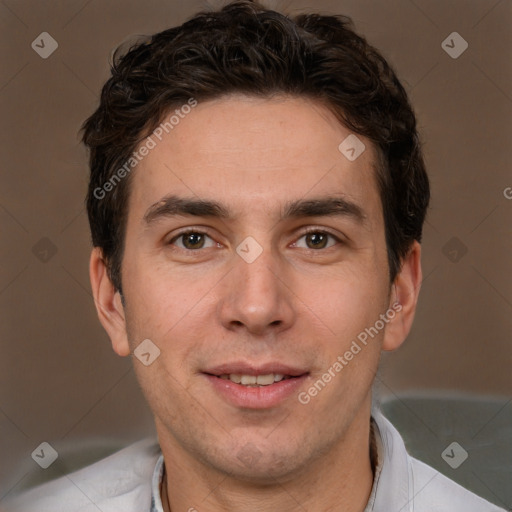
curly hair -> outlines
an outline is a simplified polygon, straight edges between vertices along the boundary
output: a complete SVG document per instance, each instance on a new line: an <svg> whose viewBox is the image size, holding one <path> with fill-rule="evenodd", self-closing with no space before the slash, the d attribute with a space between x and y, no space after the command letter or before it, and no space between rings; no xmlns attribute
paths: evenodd
<svg viewBox="0 0 512 512"><path fill-rule="evenodd" d="M186 103L192 98L200 102L218 98L234 92L263 98L279 94L309 98L322 103L349 129L368 138L375 146L378 156L376 178L383 209L390 278L393 282L414 239L421 242L422 229L430 196L430 191L414 114L406 93L392 68L375 48L354 31L351 19L341 15L302 14L292 18L249 0L237 0L215 12L201 12L180 26L163 31L135 44L124 53L119 47L114 54L110 77L103 87L99 108L83 123L83 140L90 152L90 180L86 202L93 245L101 248L109 276L116 290L121 291L121 272L131 174L119 182L111 192L99 200L95 191L111 179L115 172L129 159L140 142L154 130L169 111Z"/></svg>

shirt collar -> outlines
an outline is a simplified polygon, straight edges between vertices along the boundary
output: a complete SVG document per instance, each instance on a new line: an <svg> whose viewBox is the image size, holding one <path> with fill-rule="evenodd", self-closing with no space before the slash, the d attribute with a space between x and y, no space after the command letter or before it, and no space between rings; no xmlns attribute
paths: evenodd
<svg viewBox="0 0 512 512"><path fill-rule="evenodd" d="M158 459L155 466L152 477L152 492L151 505L150 512L163 512L163 506L161 500L160 488L162 480L164 469L164 461L163 454L161 454Z"/></svg>
<svg viewBox="0 0 512 512"><path fill-rule="evenodd" d="M404 512L413 512L413 502L411 492L413 488L410 458L403 441L399 433L376 407L372 412L372 418L376 426L375 430L379 461L369 502L364 512L390 510Z"/></svg>
<svg viewBox="0 0 512 512"><path fill-rule="evenodd" d="M371 433L370 446L376 451L372 454L376 463L374 468L374 476L372 488L368 502L363 512L372 512L375 508L375 503L378 485L383 465L383 451L381 437L375 419L371 416Z"/></svg>

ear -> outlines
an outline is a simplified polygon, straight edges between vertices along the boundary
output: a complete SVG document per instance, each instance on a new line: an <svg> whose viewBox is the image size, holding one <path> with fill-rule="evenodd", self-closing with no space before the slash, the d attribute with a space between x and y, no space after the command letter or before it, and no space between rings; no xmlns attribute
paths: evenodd
<svg viewBox="0 0 512 512"><path fill-rule="evenodd" d="M404 259L400 271L396 277L392 286L390 297L389 311L394 310L396 314L386 326L382 347L386 351L392 351L398 348L405 340L410 331L414 317L420 289L422 277L421 262L421 245L415 240L405 258Z"/></svg>
<svg viewBox="0 0 512 512"><path fill-rule="evenodd" d="M130 352L126 328L125 313L122 303L120 293L116 291L108 275L106 265L100 248L96 247L91 252L89 269L91 285L95 304L99 319L110 338L114 351L121 356L128 356Z"/></svg>

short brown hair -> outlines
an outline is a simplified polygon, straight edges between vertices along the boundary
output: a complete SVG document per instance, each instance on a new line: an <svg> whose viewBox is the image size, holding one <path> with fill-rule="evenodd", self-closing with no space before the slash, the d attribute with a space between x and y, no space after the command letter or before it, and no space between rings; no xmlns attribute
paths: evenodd
<svg viewBox="0 0 512 512"><path fill-rule="evenodd" d="M352 23L349 17L303 14L292 18L247 0L230 3L219 11L199 13L181 26L161 32L133 46L124 55L118 47L114 55L110 79L104 84L99 107L83 124L83 141L90 151L90 182L86 201L93 245L102 249L109 275L116 289L121 291L121 271L131 174L119 181L110 193L99 199L95 193L127 162L139 143L153 131L169 111L186 103L192 98L201 102L235 93L264 97L280 94L311 98L323 103L351 130L368 138L375 144L379 157L377 180L383 209L390 278L393 282L413 241L421 241L422 229L430 196L429 185L417 132L415 116L403 87L392 69L381 54L352 29Z"/></svg>

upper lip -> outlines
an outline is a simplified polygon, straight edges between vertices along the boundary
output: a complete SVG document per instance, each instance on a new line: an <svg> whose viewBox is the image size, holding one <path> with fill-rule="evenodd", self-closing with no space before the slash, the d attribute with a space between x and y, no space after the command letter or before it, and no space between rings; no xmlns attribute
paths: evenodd
<svg viewBox="0 0 512 512"><path fill-rule="evenodd" d="M259 375L280 374L287 376L300 376L309 372L305 369L284 364L277 362L270 362L257 365L245 362L234 362L230 363L226 363L204 370L204 373L217 376L233 374L257 376Z"/></svg>

